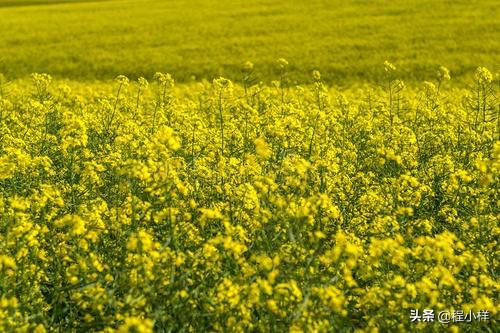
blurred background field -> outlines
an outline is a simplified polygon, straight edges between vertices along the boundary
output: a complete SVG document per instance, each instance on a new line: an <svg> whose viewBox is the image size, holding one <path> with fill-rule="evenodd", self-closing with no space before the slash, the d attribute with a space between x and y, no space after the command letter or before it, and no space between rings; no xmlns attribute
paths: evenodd
<svg viewBox="0 0 500 333"><path fill-rule="evenodd" d="M275 78L275 59L282 57L289 61L291 77L298 82L309 82L312 69L320 69L326 82L338 85L381 80L383 73L381 65L386 59L394 63L407 83L429 79L440 64L449 67L455 80L464 81L479 64L496 71L499 65L500 35L500 3L496 0L408 0L404 1L324 0L202 0L82 1L0 0L0 72L11 79L24 77L33 72L48 72L56 77L77 80L110 79L120 74L151 77L156 71L171 72L178 82L204 78L211 79L219 74L235 80L240 79L242 63L248 60L254 62L260 80L269 81Z"/></svg>

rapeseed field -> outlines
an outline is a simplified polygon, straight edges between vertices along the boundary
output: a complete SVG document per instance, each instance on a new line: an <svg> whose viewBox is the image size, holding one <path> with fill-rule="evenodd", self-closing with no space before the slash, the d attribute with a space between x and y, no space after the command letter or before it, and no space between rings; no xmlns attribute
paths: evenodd
<svg viewBox="0 0 500 333"><path fill-rule="evenodd" d="M221 76L236 80L239 76L242 61L251 60L255 65L260 78L267 83L276 77L274 61L282 56L290 62L290 79L300 84L307 82L313 69L321 69L323 81L329 84L348 88L361 82L379 83L383 78L377 67L386 60L398 64L400 77L409 85L427 80L439 65L446 65L453 73L456 87L471 81L476 67L484 66L496 72L500 61L500 6L497 0L227 0L0 0L0 72L11 78L24 78L34 72L50 73L54 78L91 81L96 79L109 80L123 73L133 80L142 76L151 78L157 70L170 73L181 83L211 79Z"/></svg>
<svg viewBox="0 0 500 333"><path fill-rule="evenodd" d="M290 82L291 68L285 58L274 62L275 82L257 83L252 62L241 66L238 79L220 78L176 85L171 75L159 72L151 77L134 80L122 75L107 83L85 83L55 79L47 74L33 74L30 79L9 81L0 76L0 332L404 332L408 331L493 332L498 330L499 261L500 139L499 75L483 67L476 68L467 88L455 84L452 71L438 65L426 81L407 89L400 76L403 71L387 61L375 69L381 79L378 83L338 90L325 83L320 72L315 70L300 86ZM440 313L451 314L447 320Z"/></svg>

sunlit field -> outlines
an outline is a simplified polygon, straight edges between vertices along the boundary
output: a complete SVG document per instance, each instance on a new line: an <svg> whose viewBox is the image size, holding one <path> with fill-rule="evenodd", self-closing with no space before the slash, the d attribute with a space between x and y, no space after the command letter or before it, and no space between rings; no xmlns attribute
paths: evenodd
<svg viewBox="0 0 500 333"><path fill-rule="evenodd" d="M500 125L498 41L498 5L493 1L306 1L0 1L0 31L0 60L0 332L497 332L499 307Z"/></svg>
<svg viewBox="0 0 500 333"><path fill-rule="evenodd" d="M72 1L0 0L0 71L11 78L23 77L35 72L47 72L59 78L107 80L121 74L134 78L141 76L150 77L157 71L169 72L182 82L205 78L209 80L222 75L233 80L239 79L242 62L249 60L255 63L259 80L268 81L276 76L274 63L277 58L284 57L291 63L291 81L306 82L312 70L321 70L324 80L328 83L347 87L362 81L379 82L382 77L377 69L386 59L398 65L402 79L408 83L426 80L433 75L437 67L445 65L453 72L457 85L471 79L475 67L483 66L497 70L500 62L500 7L497 0L408 0L404 1L320 0L210 0Z"/></svg>

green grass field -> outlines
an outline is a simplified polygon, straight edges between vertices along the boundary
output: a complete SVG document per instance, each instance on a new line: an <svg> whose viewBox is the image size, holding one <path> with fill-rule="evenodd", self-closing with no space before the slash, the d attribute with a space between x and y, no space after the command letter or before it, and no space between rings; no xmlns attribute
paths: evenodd
<svg viewBox="0 0 500 333"><path fill-rule="evenodd" d="M118 74L151 76L156 71L170 72L179 81L189 80L193 77L210 79L220 74L236 80L240 75L241 64L247 60L254 62L262 80L268 81L276 77L273 72L276 58L283 57L289 60L294 79L300 82L308 80L312 69L320 69L326 82L345 85L355 82L379 80L382 73L380 64L387 59L396 64L407 81L423 80L434 74L436 67L442 65L448 66L457 80L465 77L479 64L496 70L499 64L500 34L500 6L497 0L457 0L451 1L419 0L401 1L321 0L299 1L277 0L231 0L211 1L201 0L153 1L72 1L0 0L0 70L10 78L24 77L32 72L47 72L59 77L79 80L98 79L110 79Z"/></svg>

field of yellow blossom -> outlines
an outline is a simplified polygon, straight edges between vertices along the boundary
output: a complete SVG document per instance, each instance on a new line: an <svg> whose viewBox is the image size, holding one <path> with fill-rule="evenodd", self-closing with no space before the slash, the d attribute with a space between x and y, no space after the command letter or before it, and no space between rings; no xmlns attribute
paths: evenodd
<svg viewBox="0 0 500 333"><path fill-rule="evenodd" d="M500 137L499 76L480 66L468 88L456 88L447 68L436 68L437 74L416 88L406 88L395 66L387 62L381 70L385 79L379 85L365 86L340 91L325 85L319 72L313 72L308 84L296 86L288 80L288 61L277 61L278 79L268 84L255 84L253 64L247 63L238 84L224 78L176 86L170 74L157 73L149 79L130 80L121 75L113 83L83 83L55 80L45 73L9 83L0 76L0 332L400 332L405 331L498 332L499 289ZM476 320L442 322L409 316L425 310L473 313Z"/></svg>
<svg viewBox="0 0 500 333"><path fill-rule="evenodd" d="M427 80L439 65L445 65L452 71L455 87L464 81L469 81L476 67L483 66L495 70L499 63L500 35L500 0L141 0L0 0L0 72L11 78L24 78L35 72L50 73L55 79L90 80L96 79L107 80L123 73L130 78L152 77L157 70L171 73L178 83L191 82L192 78L209 80L221 76L234 79L239 76L242 59L253 61L260 76L268 82L274 77L274 60L282 56L291 62L290 80L302 83L307 81L312 70L320 68L324 83L349 85L367 81L374 83L380 80L378 66L386 60L397 63L400 68L399 76L408 83Z"/></svg>

